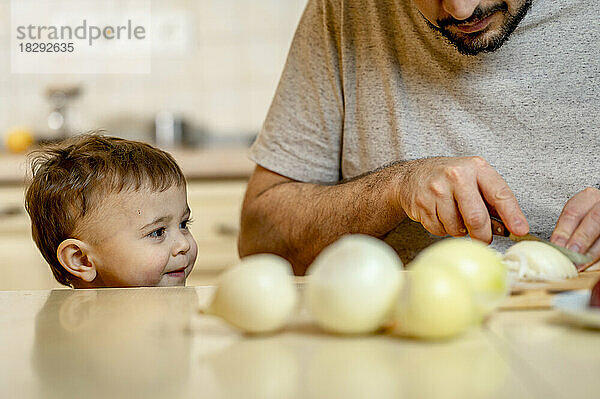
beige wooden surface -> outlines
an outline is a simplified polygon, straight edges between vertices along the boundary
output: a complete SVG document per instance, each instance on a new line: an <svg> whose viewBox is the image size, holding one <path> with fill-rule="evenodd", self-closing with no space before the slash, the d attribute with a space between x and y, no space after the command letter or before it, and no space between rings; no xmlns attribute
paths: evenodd
<svg viewBox="0 0 600 399"><path fill-rule="evenodd" d="M420 342L381 335L346 337L324 334L315 327L304 309L297 312L286 329L278 334L258 337L244 336L218 319L200 314L197 310L209 302L212 287L164 288L0 292L0 397L49 398L325 398L597 398L599 386L600 332L563 324L554 311L512 311L496 313L483 328L476 328L455 340L440 342Z"/></svg>
<svg viewBox="0 0 600 399"><path fill-rule="evenodd" d="M528 380L532 391L539 393L538 397L559 398L600 398L600 330L588 329L569 324L554 310L532 311L501 312L491 319L488 328L494 336L499 348L505 353L505 357L516 366L515 371Z"/></svg>

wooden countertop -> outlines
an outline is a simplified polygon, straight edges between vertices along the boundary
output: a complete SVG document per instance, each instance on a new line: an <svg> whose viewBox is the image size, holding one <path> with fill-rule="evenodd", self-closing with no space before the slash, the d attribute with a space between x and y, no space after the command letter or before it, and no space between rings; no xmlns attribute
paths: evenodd
<svg viewBox="0 0 600 399"><path fill-rule="evenodd" d="M380 335L346 337L324 334L313 325L305 311L298 312L285 330L278 334L254 337L242 335L218 319L200 314L197 309L207 304L213 291L212 287L161 288L0 292L0 396L27 398L131 397L150 398L414 398L597 398L599 386L600 332L579 328L563 323L554 310L504 311L494 314L484 327L474 329L455 340L440 342L421 342Z"/></svg>
<svg viewBox="0 0 600 399"><path fill-rule="evenodd" d="M247 179L253 171L255 165L247 156L248 147L216 147L201 149L175 149L167 151L173 155L179 164L187 178L192 180L219 179L236 179L240 178ZM0 184L23 184L27 169L26 156L4 153L0 153Z"/></svg>

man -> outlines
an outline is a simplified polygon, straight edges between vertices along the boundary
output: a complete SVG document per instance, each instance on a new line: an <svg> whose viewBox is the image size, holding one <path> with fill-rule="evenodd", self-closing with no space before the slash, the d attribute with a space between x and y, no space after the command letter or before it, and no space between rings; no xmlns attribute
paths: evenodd
<svg viewBox="0 0 600 399"><path fill-rule="evenodd" d="M272 252L290 259L297 274L303 274L318 252L345 233L362 233L384 238L407 262L439 236L469 236L487 243L492 241L490 214L501 218L511 232L521 236L531 230L561 245L600 258L600 217L598 113L600 106L600 48L599 9L593 0L555 2L540 0L309 0L293 41L284 72L261 133L249 154L258 165L250 180L243 208L239 248L241 257L258 252Z"/></svg>

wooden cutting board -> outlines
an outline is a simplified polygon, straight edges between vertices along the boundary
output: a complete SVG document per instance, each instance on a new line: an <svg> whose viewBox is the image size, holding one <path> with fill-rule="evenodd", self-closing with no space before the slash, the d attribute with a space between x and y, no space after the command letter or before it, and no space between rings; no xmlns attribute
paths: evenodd
<svg viewBox="0 0 600 399"><path fill-rule="evenodd" d="M591 289L600 278L600 270L582 272L575 278L557 281L539 282L532 282L520 281L513 284L511 288L511 295L507 297L500 307L501 310L530 309L542 309L551 308L552 304L552 299L555 294L566 291Z"/></svg>

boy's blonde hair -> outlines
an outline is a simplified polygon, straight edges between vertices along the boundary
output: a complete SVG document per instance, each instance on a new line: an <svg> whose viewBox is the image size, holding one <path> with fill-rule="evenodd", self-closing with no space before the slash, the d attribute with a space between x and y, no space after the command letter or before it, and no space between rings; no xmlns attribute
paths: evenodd
<svg viewBox="0 0 600 399"><path fill-rule="evenodd" d="M58 144L46 146L30 154L31 171L32 175L26 191L25 200L25 207L31 219L33 240L50 266L55 277L59 283L70 286L71 274L66 271L58 260L56 251L60 243L66 239L73 237L81 220L99 207L103 198L110 194L116 194L124 190L138 190L144 186L156 191L164 191L174 186L185 187L185 177L173 157L166 152L144 143L96 134L88 134L66 140Z"/></svg>

